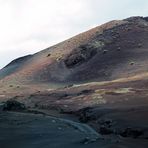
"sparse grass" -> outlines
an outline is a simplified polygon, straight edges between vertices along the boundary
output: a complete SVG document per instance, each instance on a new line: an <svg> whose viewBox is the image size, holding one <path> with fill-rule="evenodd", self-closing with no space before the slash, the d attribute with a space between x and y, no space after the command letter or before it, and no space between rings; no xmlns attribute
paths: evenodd
<svg viewBox="0 0 148 148"><path fill-rule="evenodd" d="M106 101L101 94L94 94L91 96L92 98L93 103L98 104L105 104L106 102Z"/></svg>
<svg viewBox="0 0 148 148"><path fill-rule="evenodd" d="M113 91L116 93L122 94L132 92L131 89L132 88L120 88Z"/></svg>
<svg viewBox="0 0 148 148"><path fill-rule="evenodd" d="M132 89L130 88L120 88L118 89L101 89L95 90L95 93L101 95L101 96L107 94L123 94L131 92L134 92L130 90Z"/></svg>

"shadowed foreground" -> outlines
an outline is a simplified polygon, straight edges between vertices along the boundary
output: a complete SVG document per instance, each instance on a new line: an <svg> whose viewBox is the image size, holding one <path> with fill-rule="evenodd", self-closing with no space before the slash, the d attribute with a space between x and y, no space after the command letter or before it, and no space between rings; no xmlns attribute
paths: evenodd
<svg viewBox="0 0 148 148"><path fill-rule="evenodd" d="M104 137L98 134L92 129L88 126L84 124L74 122L69 120L58 118L51 117L43 115L38 115L22 113L10 112L1 112L0 115L0 131L1 135L0 140L0 146L3 148L42 148L40 147L49 148L91 148L89 147L95 148L99 148L97 147L104 148L146 148L147 146L147 140L129 139L128 139L118 136L113 135L109 137Z"/></svg>
<svg viewBox="0 0 148 148"><path fill-rule="evenodd" d="M42 148L40 147L48 148L50 147L55 148L59 148L64 147L62 148L77 147L86 147L86 148L91 146L95 147L99 144L98 141L101 137L92 129L89 126L77 123L67 120L50 117L42 115L38 115L19 113L13 113L1 112L0 115L0 131L1 135L0 140L0 147L5 148Z"/></svg>

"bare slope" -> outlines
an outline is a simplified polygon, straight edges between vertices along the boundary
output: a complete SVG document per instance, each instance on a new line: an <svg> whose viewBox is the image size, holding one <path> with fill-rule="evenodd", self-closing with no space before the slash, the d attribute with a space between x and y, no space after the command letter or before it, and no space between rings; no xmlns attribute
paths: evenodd
<svg viewBox="0 0 148 148"><path fill-rule="evenodd" d="M70 39L28 57L18 59L12 62L0 71L0 77L3 82L20 84L45 83L53 82L62 83L79 83L95 81L100 81L113 80L118 78L122 78L142 73L147 71L148 57L148 22L147 18L139 17L133 17L124 20L118 21L113 21L78 35Z"/></svg>

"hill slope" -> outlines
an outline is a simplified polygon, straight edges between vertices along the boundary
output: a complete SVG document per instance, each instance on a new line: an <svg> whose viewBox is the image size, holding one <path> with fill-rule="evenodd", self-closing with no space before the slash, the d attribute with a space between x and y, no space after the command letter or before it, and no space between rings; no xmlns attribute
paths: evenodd
<svg viewBox="0 0 148 148"><path fill-rule="evenodd" d="M112 21L108 23L88 31L80 34L70 39L51 47L33 55L26 56L15 60L9 64L0 71L0 77L1 81L17 83L25 83L29 84L36 83L47 83L51 82L64 83L79 83L95 81L101 81L112 80L136 75L147 71L148 57L148 19L141 17L133 17L124 20L116 21Z"/></svg>

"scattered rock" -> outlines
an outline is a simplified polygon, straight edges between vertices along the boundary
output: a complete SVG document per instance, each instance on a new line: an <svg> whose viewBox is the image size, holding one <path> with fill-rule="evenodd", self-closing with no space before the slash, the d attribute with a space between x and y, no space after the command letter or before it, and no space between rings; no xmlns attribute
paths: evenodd
<svg viewBox="0 0 148 148"><path fill-rule="evenodd" d="M134 65L135 63L134 62L130 62L130 65Z"/></svg>
<svg viewBox="0 0 148 148"><path fill-rule="evenodd" d="M142 44L140 42L138 45L138 48L141 48L142 46Z"/></svg>
<svg viewBox="0 0 148 148"><path fill-rule="evenodd" d="M81 142L84 144L88 144L90 139L91 138L88 137L84 138L85 139Z"/></svg>
<svg viewBox="0 0 148 148"><path fill-rule="evenodd" d="M56 120L52 120L52 123L56 123Z"/></svg>
<svg viewBox="0 0 148 148"><path fill-rule="evenodd" d="M118 47L117 50L120 51L121 49L121 47Z"/></svg>
<svg viewBox="0 0 148 148"><path fill-rule="evenodd" d="M106 54L108 51L109 50L103 50L103 54Z"/></svg>
<svg viewBox="0 0 148 148"><path fill-rule="evenodd" d="M98 138L99 137L94 138L86 137L87 138L83 138L85 139L81 142L86 145L90 143L96 142Z"/></svg>
<svg viewBox="0 0 148 148"><path fill-rule="evenodd" d="M100 120L98 123L109 128L112 126L113 122L111 119L103 119L105 120Z"/></svg>
<svg viewBox="0 0 148 148"><path fill-rule="evenodd" d="M101 126L99 132L101 133L99 134L106 135L114 133L112 132L114 131L110 128L105 126Z"/></svg>
<svg viewBox="0 0 148 148"><path fill-rule="evenodd" d="M137 138L143 135L144 133L141 129L137 129L127 128L121 132L120 135L124 137L128 137Z"/></svg>
<svg viewBox="0 0 148 148"><path fill-rule="evenodd" d="M64 87L65 88L69 88L74 86L74 84L70 84Z"/></svg>
<svg viewBox="0 0 148 148"><path fill-rule="evenodd" d="M68 105L64 105L65 108L68 108Z"/></svg>
<svg viewBox="0 0 148 148"><path fill-rule="evenodd" d="M62 128L60 127L58 127L58 130L62 130Z"/></svg>
<svg viewBox="0 0 148 148"><path fill-rule="evenodd" d="M47 57L51 56L50 52L47 56Z"/></svg>

